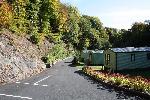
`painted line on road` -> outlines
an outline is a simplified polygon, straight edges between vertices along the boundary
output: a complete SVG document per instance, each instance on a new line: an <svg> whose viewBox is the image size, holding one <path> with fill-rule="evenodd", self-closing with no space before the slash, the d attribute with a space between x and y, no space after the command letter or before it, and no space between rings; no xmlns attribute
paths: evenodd
<svg viewBox="0 0 150 100"><path fill-rule="evenodd" d="M41 82L47 79L53 75L49 76L48 76L34 83L36 85Z"/></svg>
<svg viewBox="0 0 150 100"><path fill-rule="evenodd" d="M45 85L33 84L35 86L47 87L49 86L47 85Z"/></svg>
<svg viewBox="0 0 150 100"><path fill-rule="evenodd" d="M42 85L43 87L47 87L49 85Z"/></svg>
<svg viewBox="0 0 150 100"><path fill-rule="evenodd" d="M4 96L9 97L18 98L30 100L33 98L27 97L17 96L4 94L0 94L0 96Z"/></svg>
<svg viewBox="0 0 150 100"><path fill-rule="evenodd" d="M23 83L26 85L31 84L29 83Z"/></svg>
<svg viewBox="0 0 150 100"><path fill-rule="evenodd" d="M20 84L29 85L39 86L46 87L49 85L40 85L36 83L37 84L33 83L35 84L26 83L16 82L16 84Z"/></svg>
<svg viewBox="0 0 150 100"><path fill-rule="evenodd" d="M15 83L20 84L22 82L17 82Z"/></svg>
<svg viewBox="0 0 150 100"><path fill-rule="evenodd" d="M37 86L40 84L35 84L35 83L32 85Z"/></svg>

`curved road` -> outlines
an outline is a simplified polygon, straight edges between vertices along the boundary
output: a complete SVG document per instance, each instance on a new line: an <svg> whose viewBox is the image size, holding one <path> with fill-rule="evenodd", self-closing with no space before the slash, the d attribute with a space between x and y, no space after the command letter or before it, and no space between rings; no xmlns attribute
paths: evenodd
<svg viewBox="0 0 150 100"><path fill-rule="evenodd" d="M120 91L116 91L114 90L101 85L102 84L96 83L87 77L82 74L81 75L76 67L72 67L70 62L71 62L72 59L67 59L69 60L59 61L61 62L54 64L56 65L49 69L48 69L42 73L31 78L13 83L5 85L0 86L0 100L145 100L136 96L127 94Z"/></svg>

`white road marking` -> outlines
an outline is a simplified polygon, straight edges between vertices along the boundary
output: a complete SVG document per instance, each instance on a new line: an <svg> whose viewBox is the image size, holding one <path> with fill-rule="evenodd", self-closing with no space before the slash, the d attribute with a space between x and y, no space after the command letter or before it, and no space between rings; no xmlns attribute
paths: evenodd
<svg viewBox="0 0 150 100"><path fill-rule="evenodd" d="M39 84L32 84L36 86Z"/></svg>
<svg viewBox="0 0 150 100"><path fill-rule="evenodd" d="M33 84L35 86L39 86L46 87L49 85L40 85L36 83ZM30 85L28 84L32 85L32 84L28 83L26 83L16 82L16 84L19 84ZM44 79L44 80L48 78L49 77L45 78ZM17 87L19 87L18 85ZM41 80L40 81L41 83ZM39 82L39 81L38 80L38 82ZM8 96L9 96L9 95L8 94Z"/></svg>
<svg viewBox="0 0 150 100"><path fill-rule="evenodd" d="M47 87L49 85L41 85L37 84L47 79L53 75L49 75L51 76L48 76L38 81L33 84L34 86L40 86ZM30 83L22 83L18 81L14 83L19 84L29 85ZM57 69L56 71L58 71ZM32 84L31 84L31 85L32 85Z"/></svg>
<svg viewBox="0 0 150 100"><path fill-rule="evenodd" d="M38 84L38 83L43 81L49 78L50 77L52 76L48 76L44 78L34 83L34 84Z"/></svg>
<svg viewBox="0 0 150 100"><path fill-rule="evenodd" d="M20 84L22 82L17 82L15 83Z"/></svg>
<svg viewBox="0 0 150 100"><path fill-rule="evenodd" d="M30 83L23 83L27 85Z"/></svg>
<svg viewBox="0 0 150 100"><path fill-rule="evenodd" d="M49 85L42 85L43 87L47 87Z"/></svg>
<svg viewBox="0 0 150 100"><path fill-rule="evenodd" d="M4 94L0 94L0 96L3 96L16 98L26 99L31 100L33 98L27 97L17 96Z"/></svg>

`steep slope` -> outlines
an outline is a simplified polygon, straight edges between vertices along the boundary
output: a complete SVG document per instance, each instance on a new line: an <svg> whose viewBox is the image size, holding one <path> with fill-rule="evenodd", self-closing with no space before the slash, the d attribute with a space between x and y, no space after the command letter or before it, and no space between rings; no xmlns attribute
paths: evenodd
<svg viewBox="0 0 150 100"><path fill-rule="evenodd" d="M33 44L29 41L28 41L27 37L23 37L17 36L9 32L10 31L5 30L5 31L0 32L0 83L6 83L11 82L22 79L26 78L39 73L45 69L46 67L44 63L42 62L41 57L47 53L51 47L51 44L47 41L46 40L39 46L37 46Z"/></svg>

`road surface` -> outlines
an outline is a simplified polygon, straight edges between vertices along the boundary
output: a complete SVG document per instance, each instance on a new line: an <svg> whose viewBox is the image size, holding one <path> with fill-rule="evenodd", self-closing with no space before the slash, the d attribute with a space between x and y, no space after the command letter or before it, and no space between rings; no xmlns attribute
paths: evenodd
<svg viewBox="0 0 150 100"><path fill-rule="evenodd" d="M5 85L1 85L0 88L0 100L145 100L133 95L129 95L124 93L120 91L116 91L114 90L101 85L102 84L97 83L93 81L87 77L80 73L76 67L71 66L71 63L70 63L72 59L66 59L68 60L61 61L57 63L51 68L46 70L40 74L39 74L28 79Z"/></svg>

